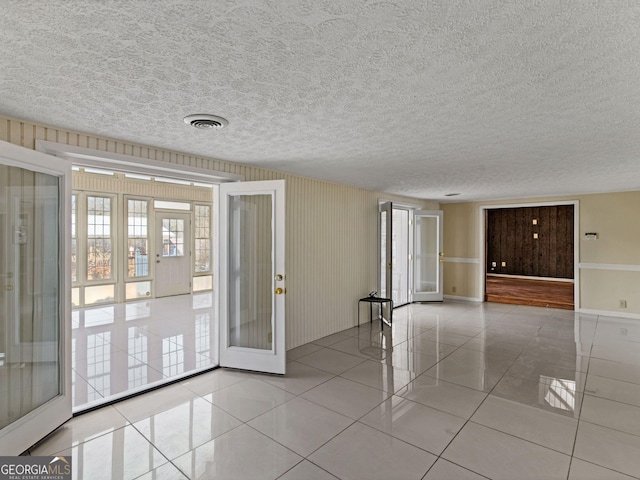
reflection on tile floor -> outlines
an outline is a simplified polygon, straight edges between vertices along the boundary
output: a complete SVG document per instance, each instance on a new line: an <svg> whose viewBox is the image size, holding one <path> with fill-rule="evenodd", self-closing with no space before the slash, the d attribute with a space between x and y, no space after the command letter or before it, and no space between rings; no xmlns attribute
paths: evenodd
<svg viewBox="0 0 640 480"><path fill-rule="evenodd" d="M72 312L72 391L74 411L80 411L104 402L153 386L166 380L209 368L214 367L213 309L212 292L198 294L169 297L139 302L78 309Z"/></svg>
<svg viewBox="0 0 640 480"><path fill-rule="evenodd" d="M288 374L283 377L219 369L74 418L28 452L33 455L70 454L74 459L74 478L223 479L484 479L640 479L640 321L579 314L565 311L496 304L445 303L406 306L395 311L393 327L365 324L288 351ZM76 320L76 361L85 353L87 370L75 372L86 382L81 391L86 401L119 389L197 367L212 358L209 322L195 317L211 310L163 305L158 323L147 323L144 302L130 307L126 321L117 323L112 313L97 311ZM121 349L126 360L110 360ZM183 328L175 319L190 319Z"/></svg>

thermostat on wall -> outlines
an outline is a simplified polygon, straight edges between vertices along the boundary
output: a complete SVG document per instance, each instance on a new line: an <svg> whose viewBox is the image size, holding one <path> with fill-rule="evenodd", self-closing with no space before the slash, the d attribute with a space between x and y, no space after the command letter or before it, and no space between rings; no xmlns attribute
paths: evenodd
<svg viewBox="0 0 640 480"><path fill-rule="evenodd" d="M588 232L584 234L585 238L585 240L596 240L598 237L598 233L594 232Z"/></svg>

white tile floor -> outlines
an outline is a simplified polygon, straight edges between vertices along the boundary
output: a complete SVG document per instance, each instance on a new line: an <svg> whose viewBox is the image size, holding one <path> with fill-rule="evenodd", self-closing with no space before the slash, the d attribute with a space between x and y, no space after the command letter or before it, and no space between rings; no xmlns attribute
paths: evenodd
<svg viewBox="0 0 640 480"><path fill-rule="evenodd" d="M72 311L72 390L74 411L80 411L158 384L164 381L215 366L212 292L178 296L131 303L82 308Z"/></svg>
<svg viewBox="0 0 640 480"><path fill-rule="evenodd" d="M76 417L30 451L32 455L72 454L76 479L306 479L568 479L617 479L640 478L640 320L598 317L557 310L493 304L446 303L403 307L394 313L394 328L366 324L288 351L288 375L281 377L221 369ZM175 329L173 322L167 320L154 328ZM168 334L148 328L141 331L165 338ZM194 346L191 362L202 353ZM128 342L137 335L122 335Z"/></svg>

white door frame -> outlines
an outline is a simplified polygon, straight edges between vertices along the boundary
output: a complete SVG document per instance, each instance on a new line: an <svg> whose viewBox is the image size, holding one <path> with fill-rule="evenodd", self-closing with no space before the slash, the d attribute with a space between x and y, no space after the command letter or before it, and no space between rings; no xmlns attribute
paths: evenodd
<svg viewBox="0 0 640 480"><path fill-rule="evenodd" d="M573 205L574 209L574 296L574 311L580 311L580 285L579 256L580 234L579 221L580 217L579 212L579 200L571 201L560 201L517 203L494 205L483 205L479 206L478 229L479 232L478 247L480 263L479 274L479 298L482 303L484 301L486 290L485 286L486 270L486 253L485 249L486 235L485 215L487 210L495 209L512 208L541 207L550 206Z"/></svg>
<svg viewBox="0 0 640 480"><path fill-rule="evenodd" d="M71 269L70 261L71 231L70 227L71 197L71 169L68 163L50 156L5 142L0 142L0 154L3 164L36 171L58 177L60 190L58 223L60 227L59 234L59 312L59 348L58 352L60 363L59 395L0 430L0 450L5 455L18 455L70 418L72 414L71 375L71 320L70 316L71 294Z"/></svg>

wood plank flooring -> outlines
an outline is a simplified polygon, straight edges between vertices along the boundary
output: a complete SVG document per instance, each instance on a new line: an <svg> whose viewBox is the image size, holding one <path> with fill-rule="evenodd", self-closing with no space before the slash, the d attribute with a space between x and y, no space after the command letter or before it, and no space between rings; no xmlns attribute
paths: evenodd
<svg viewBox="0 0 640 480"><path fill-rule="evenodd" d="M486 301L491 302L534 306L574 310L574 283L564 282L490 276L486 277Z"/></svg>

